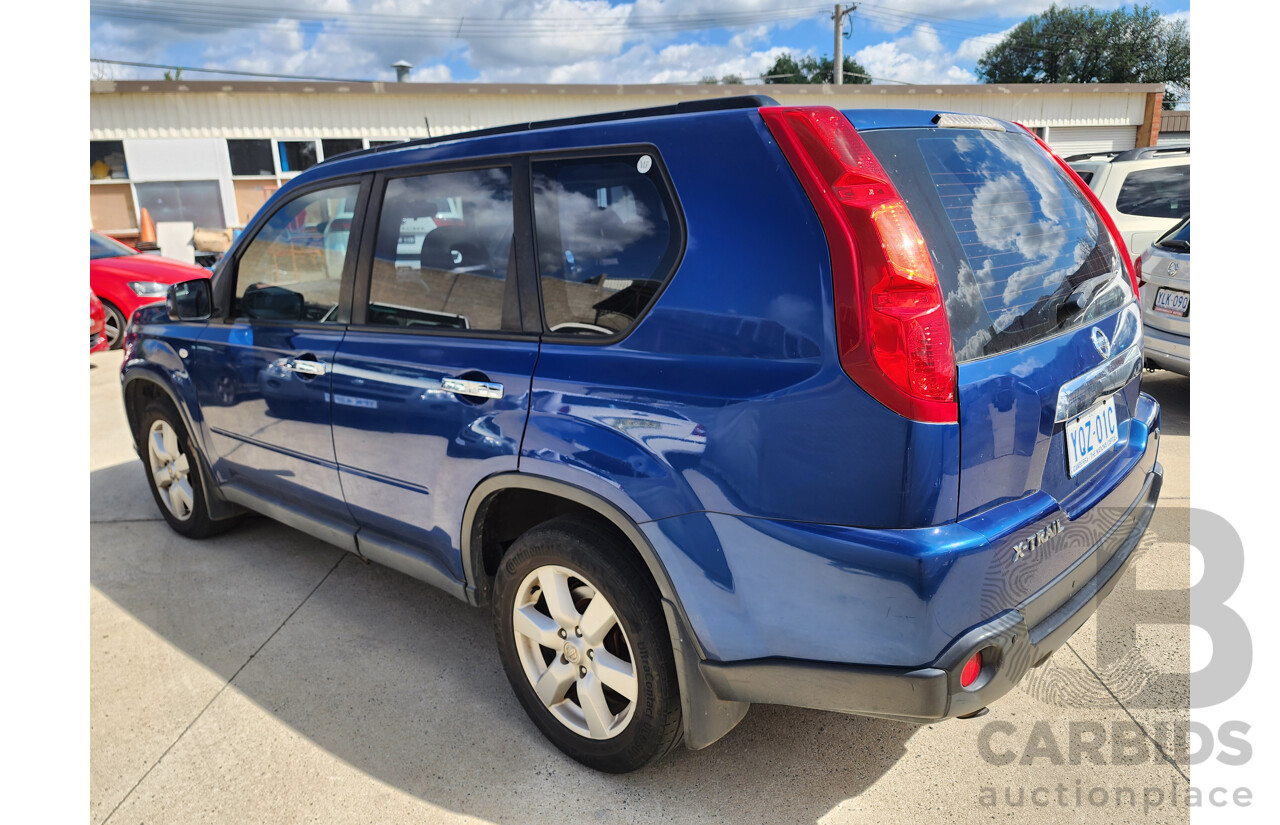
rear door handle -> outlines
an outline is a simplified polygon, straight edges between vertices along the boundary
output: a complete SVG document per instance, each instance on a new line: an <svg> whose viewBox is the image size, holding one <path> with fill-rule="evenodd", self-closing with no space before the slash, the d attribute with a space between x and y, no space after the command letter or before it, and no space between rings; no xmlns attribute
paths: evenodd
<svg viewBox="0 0 1280 825"><path fill-rule="evenodd" d="M459 395L497 399L502 398L504 394L503 384L450 378L442 380L442 388L446 391Z"/></svg>
<svg viewBox="0 0 1280 825"><path fill-rule="evenodd" d="M287 358L282 365L284 369L303 375L310 376L320 376L326 374L327 370L327 366L326 362L302 358Z"/></svg>

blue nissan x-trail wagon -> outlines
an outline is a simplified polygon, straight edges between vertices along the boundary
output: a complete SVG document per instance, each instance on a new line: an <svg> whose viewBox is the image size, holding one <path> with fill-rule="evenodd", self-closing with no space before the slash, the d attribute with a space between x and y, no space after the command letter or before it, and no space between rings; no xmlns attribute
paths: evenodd
<svg viewBox="0 0 1280 825"><path fill-rule="evenodd" d="M129 419L160 511L178 533L199 538L222 530L249 509L490 609L501 660L518 699L544 735L571 757L602 771L632 771L683 743L701 749L729 732L755 701L922 722L978 715L1068 639L1121 577L1151 516L1161 484L1158 404L1139 391L1143 331L1128 255L1106 213L1072 172L1022 126L984 117L922 111L785 107L751 96L487 130L350 153L314 167L282 188L251 222L212 278L174 286L165 305L139 310L128 327L121 383Z"/></svg>

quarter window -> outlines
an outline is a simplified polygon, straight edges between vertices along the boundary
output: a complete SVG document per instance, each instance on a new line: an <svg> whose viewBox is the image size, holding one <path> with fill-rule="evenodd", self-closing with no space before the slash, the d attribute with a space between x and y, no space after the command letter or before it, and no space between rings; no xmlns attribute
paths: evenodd
<svg viewBox="0 0 1280 825"><path fill-rule="evenodd" d="M234 315L251 319L335 323L342 275L350 239L351 225L359 190L358 184L316 191L299 197L277 210L253 239L241 257L238 266Z"/></svg>
<svg viewBox="0 0 1280 825"><path fill-rule="evenodd" d="M1121 213L1138 216L1180 219L1188 216L1190 212L1190 184L1189 165L1176 165L1133 171L1126 177L1118 196L1116 208Z"/></svg>
<svg viewBox="0 0 1280 825"><path fill-rule="evenodd" d="M395 327L519 331L520 323L513 268L513 214L510 168L489 168L392 179L387 184L379 221L366 322Z"/></svg>
<svg viewBox="0 0 1280 825"><path fill-rule="evenodd" d="M548 161L534 163L534 207L540 285L545 323L550 332L590 337L615 335L629 329L658 292L672 269L679 251L673 224L673 207L657 178L658 172L651 155L639 154L613 157Z"/></svg>

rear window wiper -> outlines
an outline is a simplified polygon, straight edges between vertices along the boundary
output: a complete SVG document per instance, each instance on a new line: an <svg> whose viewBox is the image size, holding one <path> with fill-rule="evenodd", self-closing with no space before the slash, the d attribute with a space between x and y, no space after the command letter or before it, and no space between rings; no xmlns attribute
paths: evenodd
<svg viewBox="0 0 1280 825"><path fill-rule="evenodd" d="M1178 239L1169 239L1158 243L1157 245L1162 248L1177 251L1189 253L1189 241Z"/></svg>

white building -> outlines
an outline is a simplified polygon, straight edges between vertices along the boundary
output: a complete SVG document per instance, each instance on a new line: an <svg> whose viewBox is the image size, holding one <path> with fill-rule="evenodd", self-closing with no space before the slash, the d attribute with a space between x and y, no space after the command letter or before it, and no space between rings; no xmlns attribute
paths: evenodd
<svg viewBox="0 0 1280 825"><path fill-rule="evenodd" d="M154 220L186 220L207 228L241 227L283 182L324 158L357 148L508 124L654 106L739 94L767 94L783 105L823 104L843 108L907 108L978 113L1019 122L1039 132L1061 155L1155 145L1159 137L1162 84L894 86L864 85L676 86L183 81L92 81L90 103L90 209L93 228L126 240L136 237L140 209L146 207Z"/></svg>

